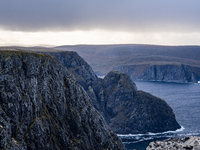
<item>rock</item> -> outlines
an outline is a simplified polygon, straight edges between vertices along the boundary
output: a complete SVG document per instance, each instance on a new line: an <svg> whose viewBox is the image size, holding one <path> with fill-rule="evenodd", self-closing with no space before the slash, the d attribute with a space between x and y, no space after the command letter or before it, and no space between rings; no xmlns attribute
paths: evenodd
<svg viewBox="0 0 200 150"><path fill-rule="evenodd" d="M188 137L180 138L170 138L166 140L162 141L157 141L151 142L147 148L147 150L154 150L167 149L171 149L188 150L200 150L200 137L192 136Z"/></svg>
<svg viewBox="0 0 200 150"><path fill-rule="evenodd" d="M80 85L82 85L87 92L91 99L95 108L101 113L112 130L119 134L139 133L156 132L161 132L178 129L180 126L177 122L174 115L173 111L165 101L150 94L142 91L137 91L137 88L135 84L127 74L116 71L112 71L106 75L104 79L97 78L91 67L75 52L59 52L57 53L48 53L59 59L69 72L73 74Z"/></svg>
<svg viewBox="0 0 200 150"><path fill-rule="evenodd" d="M0 54L0 130L0 149L17 149L24 150L28 149L32 150L37 149L47 149L51 150L55 149L82 150L94 149L98 150L107 149L125 149L121 141L114 132L110 130L103 118L93 106L91 101L84 89L80 86L74 78L56 58L48 55L24 52L16 51L1 51Z"/></svg>
<svg viewBox="0 0 200 150"><path fill-rule="evenodd" d="M77 52L70 51L67 51L63 52L52 52L46 53L53 56L57 58L67 69L70 73L74 75L79 84L87 91L89 86L90 86L92 82L96 80L97 78L96 74L94 73L90 65L82 58L77 54Z"/></svg>
<svg viewBox="0 0 200 150"><path fill-rule="evenodd" d="M111 71L111 72L107 74L105 78L103 80L103 85L102 89L104 96L104 103L106 116L107 120L112 118L112 119L117 116L121 113L125 111L122 108L124 104L124 103L132 101L132 100L136 93L137 89L135 83L130 79L128 75L117 71ZM119 122L115 122L118 124L119 124ZM109 120L108 122L110 122Z"/></svg>
<svg viewBox="0 0 200 150"><path fill-rule="evenodd" d="M177 122L174 115L173 111L167 103L163 100L148 93L141 91L137 91L136 85L130 78L127 74L122 73L118 71L111 71L104 79L100 80L98 84L94 81L93 89L97 96L96 97L95 103L98 102L98 104L95 104L97 109L102 113L112 130L119 134L128 134L132 133L132 134L152 132L162 132L172 130L176 130L180 128L180 126ZM99 110L98 106L101 106L101 109ZM92 99L94 103L94 98L92 98ZM102 87L99 86L102 85Z"/></svg>

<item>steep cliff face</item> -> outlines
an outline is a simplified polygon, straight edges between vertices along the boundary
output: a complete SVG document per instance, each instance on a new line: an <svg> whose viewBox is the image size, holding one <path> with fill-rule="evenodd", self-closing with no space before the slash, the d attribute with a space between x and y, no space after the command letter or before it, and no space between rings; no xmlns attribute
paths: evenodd
<svg viewBox="0 0 200 150"><path fill-rule="evenodd" d="M0 54L0 130L0 149L67 149L71 150L86 149L84 150L93 149L124 149L123 145L115 133L111 131L100 114L92 105L92 103L88 96L81 86L77 83L73 77L55 58L48 55L13 51L1 51Z"/></svg>
<svg viewBox="0 0 200 150"><path fill-rule="evenodd" d="M132 133L160 132L171 130L175 130L181 127L179 125L176 121L173 111L165 101L150 94L142 91L137 91L137 88L135 84L128 75L117 71L112 71L106 75L104 79L97 78L90 66L75 52L66 52L62 53L48 53L58 58L72 74L74 74L79 83L84 87L92 101L94 106L102 115L106 121L113 131L123 134ZM71 65L75 63L77 65ZM78 70L80 71L73 71Z"/></svg>
<svg viewBox="0 0 200 150"><path fill-rule="evenodd" d="M98 97L93 97L92 94L89 94L94 101L95 98L95 103L99 103L96 105L101 107L100 111L98 106L97 108L105 117L107 122L113 131L120 134L127 134L131 133L133 134L138 133L157 132L161 132L178 129L180 126L177 122L174 115L173 111L170 107L165 101L150 94L142 91L138 91L135 84L128 75L117 71L112 71L102 80L101 84L94 83L92 87L94 92ZM99 85L102 85L100 88Z"/></svg>
<svg viewBox="0 0 200 150"><path fill-rule="evenodd" d="M181 64L177 65L173 64L157 65L154 65L144 64L142 65L123 66L115 68L125 73L129 74L130 77L134 80L156 81L175 82L185 83L192 82L197 83L200 79L200 68L198 67Z"/></svg>
<svg viewBox="0 0 200 150"><path fill-rule="evenodd" d="M88 63L75 52L71 51L68 51L64 52L54 52L46 53L55 57L67 68L69 72L73 74L80 85L87 91L89 86L92 82L96 80L97 78L96 74L94 73L90 65L88 65Z"/></svg>

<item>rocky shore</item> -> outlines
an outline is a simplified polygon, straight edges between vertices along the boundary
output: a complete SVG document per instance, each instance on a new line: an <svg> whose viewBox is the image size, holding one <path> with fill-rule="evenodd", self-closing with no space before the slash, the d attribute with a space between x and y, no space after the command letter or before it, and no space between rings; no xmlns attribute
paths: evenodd
<svg viewBox="0 0 200 150"><path fill-rule="evenodd" d="M150 143L146 150L200 150L200 137L192 136L188 137L180 138L170 138L166 140L162 141L155 141Z"/></svg>

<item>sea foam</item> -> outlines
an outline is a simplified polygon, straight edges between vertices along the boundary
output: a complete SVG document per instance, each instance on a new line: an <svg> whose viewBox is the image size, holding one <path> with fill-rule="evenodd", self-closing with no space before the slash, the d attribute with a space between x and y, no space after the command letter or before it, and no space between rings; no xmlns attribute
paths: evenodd
<svg viewBox="0 0 200 150"><path fill-rule="evenodd" d="M155 139L166 138L166 137L170 138L168 137L172 137L176 136L176 134L181 132L185 129L182 125L181 128L176 130L177 131L169 131L158 133L151 133L151 132L144 134L117 134L118 136L122 138L122 142L125 144L130 144L137 143L145 141L149 141Z"/></svg>
<svg viewBox="0 0 200 150"><path fill-rule="evenodd" d="M124 137L129 136L135 137L138 136L136 137L141 136L148 136L161 135L171 133L177 133L183 131L185 129L182 125L181 128L176 130L177 131L169 131L157 133L153 133L151 132L144 134L116 134L120 137Z"/></svg>

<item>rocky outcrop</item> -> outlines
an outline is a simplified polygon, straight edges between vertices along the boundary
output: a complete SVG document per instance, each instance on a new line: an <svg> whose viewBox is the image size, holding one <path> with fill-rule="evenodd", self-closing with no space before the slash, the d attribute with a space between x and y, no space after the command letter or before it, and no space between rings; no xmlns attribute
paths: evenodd
<svg viewBox="0 0 200 150"><path fill-rule="evenodd" d="M88 92L89 95L93 101L94 105L102 114L105 118L112 130L119 134L127 134L131 133L134 134L138 133L157 132L161 132L178 129L180 126L177 122L174 115L173 111L167 103L163 100L148 93L142 91L138 91L135 84L128 75L117 71L111 71L104 79L100 79L95 82L94 83Z"/></svg>
<svg viewBox="0 0 200 150"><path fill-rule="evenodd" d="M173 149L172 150L200 150L200 137L196 137L192 136L191 137L177 138L170 138L166 140L162 141L159 141L151 142L147 148L147 150L159 150L164 149L169 150Z"/></svg>
<svg viewBox="0 0 200 150"><path fill-rule="evenodd" d="M118 70L128 74L134 80L154 81L175 82L184 83L192 82L197 83L200 79L200 68L198 67L181 64L179 65L172 64L156 65L143 64L141 65L136 65L122 66L115 68L118 69Z"/></svg>
<svg viewBox="0 0 200 150"><path fill-rule="evenodd" d="M51 56L42 54L31 53L15 51L1 51L0 54L0 130L0 149L18 149L22 150L47 149L51 150L56 149L81 150L95 149L99 150L106 149L124 149L124 146L114 132L112 132L105 122L103 118L96 109L92 106L92 102L84 90L76 81L72 75L60 64L58 60Z"/></svg>
<svg viewBox="0 0 200 150"><path fill-rule="evenodd" d="M117 71L112 71L103 79L97 78L92 69L76 52L61 52L57 53L48 53L58 58L63 64L67 69L67 70L73 74L77 80L84 88L87 92L89 96L92 100L94 106L102 115L106 121L113 131L120 134L136 133L157 132L162 132L170 130L175 130L181 127L179 125L176 121L173 111L165 101L150 94L142 91L137 91L137 88L135 84L128 75Z"/></svg>

